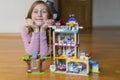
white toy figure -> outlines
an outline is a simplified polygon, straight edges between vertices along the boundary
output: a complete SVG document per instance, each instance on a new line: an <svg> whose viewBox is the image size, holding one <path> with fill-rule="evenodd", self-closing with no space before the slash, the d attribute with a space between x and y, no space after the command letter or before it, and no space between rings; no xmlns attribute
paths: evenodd
<svg viewBox="0 0 120 80"><path fill-rule="evenodd" d="M81 63L78 67L80 73L81 71L82 73L82 65Z"/></svg>
<svg viewBox="0 0 120 80"><path fill-rule="evenodd" d="M56 66L53 64L54 65L50 65L50 69L53 73L56 69Z"/></svg>
<svg viewBox="0 0 120 80"><path fill-rule="evenodd" d="M84 60L88 60L89 59L86 55L86 52L80 52L80 59Z"/></svg>
<svg viewBox="0 0 120 80"><path fill-rule="evenodd" d="M50 71L54 72L56 69L56 63L54 59L54 63L51 65L50 66L49 70L50 68Z"/></svg>

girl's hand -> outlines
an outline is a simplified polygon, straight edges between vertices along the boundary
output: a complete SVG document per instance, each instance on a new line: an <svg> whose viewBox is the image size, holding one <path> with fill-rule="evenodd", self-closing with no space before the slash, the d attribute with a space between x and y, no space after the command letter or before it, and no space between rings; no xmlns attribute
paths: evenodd
<svg viewBox="0 0 120 80"><path fill-rule="evenodd" d="M33 22L34 23L32 19L27 18L26 20L27 24L27 26L33 26Z"/></svg>
<svg viewBox="0 0 120 80"><path fill-rule="evenodd" d="M46 20L44 24L41 26L40 31L43 32L47 30L45 29L49 28L47 27L53 25L54 21L55 20L50 19L48 20Z"/></svg>
<svg viewBox="0 0 120 80"><path fill-rule="evenodd" d="M34 21L33 20L28 18L27 20L26 18L27 26L30 26L34 31L35 32L39 32L39 27L35 26Z"/></svg>

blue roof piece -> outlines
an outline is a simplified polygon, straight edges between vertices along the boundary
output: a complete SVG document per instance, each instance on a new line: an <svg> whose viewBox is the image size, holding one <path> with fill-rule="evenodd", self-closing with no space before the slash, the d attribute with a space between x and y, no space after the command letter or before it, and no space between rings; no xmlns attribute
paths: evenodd
<svg viewBox="0 0 120 80"><path fill-rule="evenodd" d="M78 23L78 20L73 16L69 18L67 22L70 23L68 22L75 21L73 22Z"/></svg>
<svg viewBox="0 0 120 80"><path fill-rule="evenodd" d="M90 64L94 65L98 65L98 62L91 60L89 60Z"/></svg>

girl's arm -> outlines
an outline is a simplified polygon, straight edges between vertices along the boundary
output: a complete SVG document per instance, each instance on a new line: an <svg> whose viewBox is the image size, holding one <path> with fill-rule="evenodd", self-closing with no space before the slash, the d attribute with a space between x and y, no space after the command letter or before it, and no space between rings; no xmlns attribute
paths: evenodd
<svg viewBox="0 0 120 80"><path fill-rule="evenodd" d="M49 47L48 48L47 38L46 31L48 28L48 26L53 25L54 21L55 20L50 19L48 20L46 20L44 24L40 27L40 52L41 56L45 56L49 55L51 51Z"/></svg>
<svg viewBox="0 0 120 80"><path fill-rule="evenodd" d="M46 32L40 32L40 52L41 56L46 56L50 54L50 53L47 41L47 37Z"/></svg>
<svg viewBox="0 0 120 80"><path fill-rule="evenodd" d="M39 32L32 32L32 34L30 36L28 33L28 28L26 26L22 29L22 33L21 33L24 45L26 53L31 54L40 52L39 51Z"/></svg>

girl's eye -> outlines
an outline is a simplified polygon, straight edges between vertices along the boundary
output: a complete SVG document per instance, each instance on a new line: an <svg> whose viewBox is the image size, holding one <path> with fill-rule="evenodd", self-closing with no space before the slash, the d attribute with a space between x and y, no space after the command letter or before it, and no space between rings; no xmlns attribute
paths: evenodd
<svg viewBox="0 0 120 80"><path fill-rule="evenodd" d="M45 10L43 10L42 13L47 13L47 11Z"/></svg>
<svg viewBox="0 0 120 80"><path fill-rule="evenodd" d="M33 13L38 13L38 11L33 11Z"/></svg>

